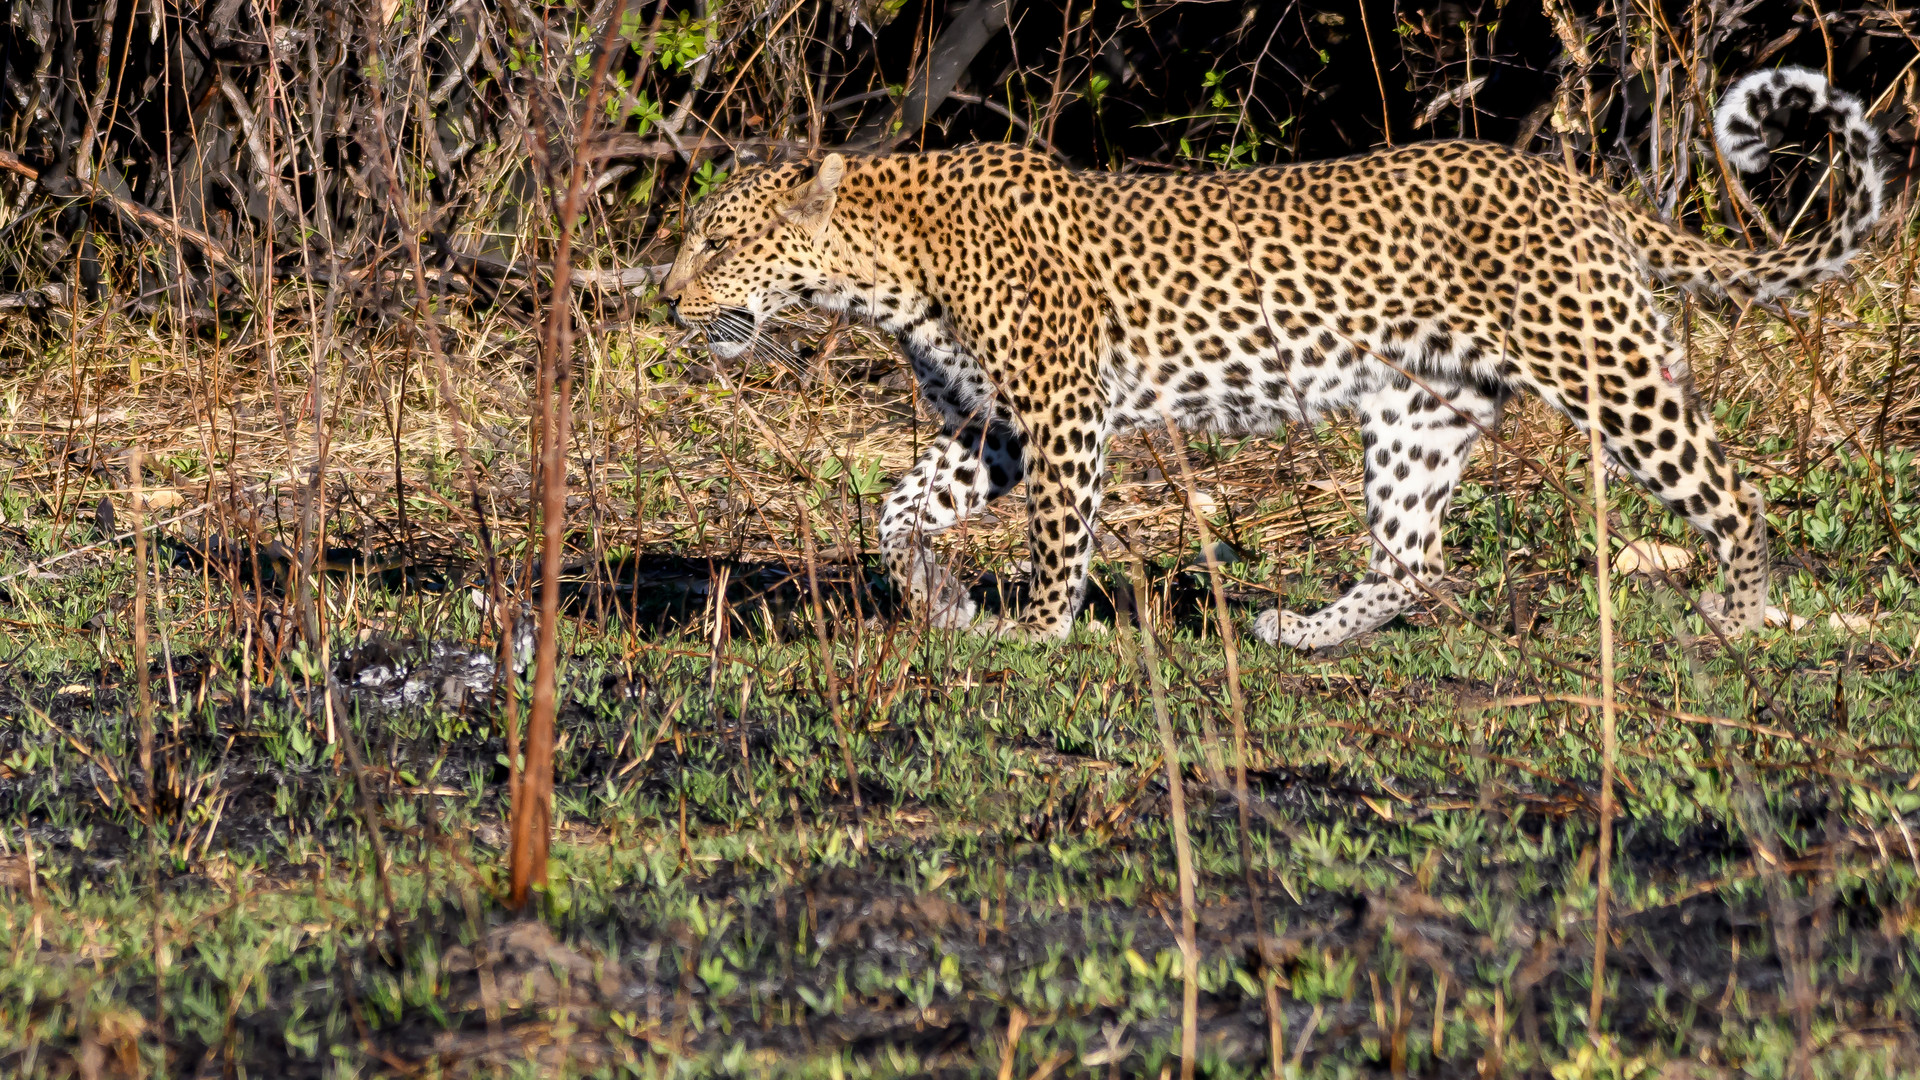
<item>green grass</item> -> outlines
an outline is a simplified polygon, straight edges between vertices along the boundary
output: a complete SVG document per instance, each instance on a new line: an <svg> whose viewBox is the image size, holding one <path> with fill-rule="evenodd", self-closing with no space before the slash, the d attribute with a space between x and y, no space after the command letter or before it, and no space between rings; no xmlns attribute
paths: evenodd
<svg viewBox="0 0 1920 1080"><path fill-rule="evenodd" d="M313 657L297 644L269 679L241 690L239 647L196 569L174 569L156 615L175 667L171 689L153 638L158 818L142 813L127 630L131 553L112 549L8 581L7 676L0 694L0 801L9 845L0 895L0 1071L54 1077L88 1061L153 1075L733 1075L995 1075L1011 1017L1025 1018L1011 1074L1159 1075L1179 1045L1178 907L1164 785L1144 680L1125 630L1040 648L837 617L834 660L863 798L855 810L811 630L747 606L725 632L569 620L552 876L533 912L553 937L517 925L502 905L505 744L496 706L376 708L360 696L344 718L365 748L390 866L379 876L348 766L326 737ZM1250 841L1277 968L1287 1069L1302 1076L1492 1072L1578 1076L1790 1074L1800 1053L1817 1076L1891 1076L1917 1067L1920 709L1908 454L1876 470L1843 455L1771 485L1781 573L1775 601L1803 613L1878 612L1866 636L1814 624L1721 649L1663 586L1622 580L1617 591L1621 715L1613 937L1603 1043L1586 1043L1595 894L1598 711L1568 700L1597 693L1591 535L1556 494L1481 483L1463 490L1448 537L1462 612L1400 622L1331 658L1244 651L1255 824ZM1258 1075L1266 1062L1264 996L1231 793L1210 783L1202 728L1228 729L1221 646L1187 570L1180 585L1163 662L1188 785L1200 904L1201 1071L1212 1076ZM367 580L331 582L335 662L377 621L393 639L485 640L488 632L465 593L393 593ZM1243 570L1305 605L1329 598L1350 565L1279 552ZM13 489L0 498L16 545L4 572L71 545ZM1684 535L1640 500L1622 501L1628 535ZM1580 463L1554 462L1579 492Z"/></svg>

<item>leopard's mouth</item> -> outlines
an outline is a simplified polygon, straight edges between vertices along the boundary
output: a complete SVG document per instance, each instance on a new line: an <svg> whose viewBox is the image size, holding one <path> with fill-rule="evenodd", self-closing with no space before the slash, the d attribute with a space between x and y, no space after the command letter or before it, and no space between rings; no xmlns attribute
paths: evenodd
<svg viewBox="0 0 1920 1080"><path fill-rule="evenodd" d="M730 360L751 348L755 337L760 333L760 321L749 309L737 307L725 307L715 312L712 319L700 328L707 338L707 349L723 360Z"/></svg>

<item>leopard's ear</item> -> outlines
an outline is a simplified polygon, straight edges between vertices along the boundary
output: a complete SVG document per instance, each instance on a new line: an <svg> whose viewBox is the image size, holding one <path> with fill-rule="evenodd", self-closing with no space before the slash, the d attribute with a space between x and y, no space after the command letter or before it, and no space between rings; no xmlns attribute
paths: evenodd
<svg viewBox="0 0 1920 1080"><path fill-rule="evenodd" d="M831 153L824 159L814 177L803 186L800 195L790 209L789 215L795 226L817 241L826 228L837 200L837 190L845 171L845 161L841 154Z"/></svg>

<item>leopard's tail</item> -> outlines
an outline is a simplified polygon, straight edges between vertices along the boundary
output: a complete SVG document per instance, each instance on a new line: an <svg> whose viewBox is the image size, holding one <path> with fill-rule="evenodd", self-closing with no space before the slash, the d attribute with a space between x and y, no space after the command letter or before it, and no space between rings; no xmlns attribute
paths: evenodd
<svg viewBox="0 0 1920 1080"><path fill-rule="evenodd" d="M1746 174L1764 170L1770 159L1767 122L1785 111L1800 110L1831 134L1828 173L1821 186L1830 199L1827 220L1803 239L1779 248L1757 251L1732 250L1671 226L1635 223L1635 239L1660 278L1692 290L1763 302L1794 294L1841 272L1865 242L1882 213L1884 171L1874 152L1879 139L1858 98L1833 88L1821 74L1804 68L1787 67L1744 75L1725 91L1715 115L1715 139L1728 165Z"/></svg>

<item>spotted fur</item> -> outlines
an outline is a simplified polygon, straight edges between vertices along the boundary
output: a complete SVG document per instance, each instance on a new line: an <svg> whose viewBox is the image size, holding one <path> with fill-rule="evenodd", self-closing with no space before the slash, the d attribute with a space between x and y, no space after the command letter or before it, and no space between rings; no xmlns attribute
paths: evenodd
<svg viewBox="0 0 1920 1080"><path fill-rule="evenodd" d="M1559 164L1482 142L1431 142L1320 163L1187 176L1077 173L1033 152L996 145L758 169L729 183L694 210L665 289L682 322L705 329L716 353L739 354L768 315L796 303L870 318L897 337L943 430L885 501L879 532L887 567L917 615L939 626L966 626L976 615L964 589L934 558L926 542L1025 480L1035 578L1018 632L1037 639L1065 636L1082 597L1110 436L1175 421L1190 429L1258 433L1339 411L1358 416L1365 453L1367 524L1376 545L1368 571L1338 601L1309 616L1269 609L1254 622L1260 638L1298 648L1328 647L1385 623L1423 593L1443 569L1442 521L1468 455L1516 391L1534 392L1584 430L1595 411L1612 459L1707 537L1730 579L1717 618L1733 634L1761 625L1768 589L1768 544L1760 494L1731 466L1687 380L1683 351L1653 289L1656 280L1749 300L1788 295L1842 269L1879 216L1881 179L1860 105L1811 72L1788 69L1746 76L1727 91L1716 124L1724 155L1745 170L1766 164L1769 116L1793 104L1828 122L1836 145L1831 219L1803 242L1768 252L1731 250L1676 228Z"/></svg>

